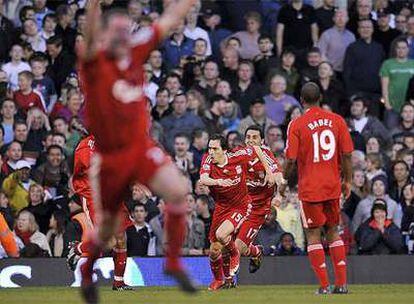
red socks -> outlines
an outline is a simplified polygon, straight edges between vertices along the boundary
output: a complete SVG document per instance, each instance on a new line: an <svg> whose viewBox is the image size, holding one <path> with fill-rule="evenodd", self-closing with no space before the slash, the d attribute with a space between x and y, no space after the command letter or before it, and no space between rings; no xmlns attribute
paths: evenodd
<svg viewBox="0 0 414 304"><path fill-rule="evenodd" d="M347 269L346 256L345 249L343 241L340 239L335 241L329 245L329 250L332 262L334 268L335 278L335 286L341 286L346 285L347 279Z"/></svg>
<svg viewBox="0 0 414 304"><path fill-rule="evenodd" d="M223 259L221 253L217 258L213 260L210 256L210 264L211 270L215 280L220 281L222 282L224 273L223 272Z"/></svg>
<svg viewBox="0 0 414 304"><path fill-rule="evenodd" d="M99 257L101 252L101 247L98 242L96 238L91 238L89 241L83 242L82 246L85 246L88 255L87 259L84 264L81 265L80 270L81 268L82 280L82 285L89 285L93 283L92 278L93 271L93 267L95 262Z"/></svg>
<svg viewBox="0 0 414 304"><path fill-rule="evenodd" d="M167 205L166 212L165 225L165 229L167 237L166 260L166 269L170 271L181 271L182 267L179 258L181 254L182 246L185 239L186 229L184 208L176 206Z"/></svg>
<svg viewBox="0 0 414 304"><path fill-rule="evenodd" d="M224 277L227 279L227 278L231 278L230 271L230 267L231 255L229 251L228 250L224 250L224 251L222 254L222 264Z"/></svg>
<svg viewBox="0 0 414 304"><path fill-rule="evenodd" d="M114 270L114 286L120 286L124 285L124 275L126 266L127 256L127 251L126 249L122 249L114 248L113 252Z"/></svg>
<svg viewBox="0 0 414 304"><path fill-rule="evenodd" d="M325 259L325 255L322 244L318 243L319 244L312 244L307 246L308 255L311 265L319 281L321 287L325 288L329 286L329 281L326 264Z"/></svg>
<svg viewBox="0 0 414 304"><path fill-rule="evenodd" d="M230 240L229 243L227 243L224 247L227 252L228 252L231 257L233 257L237 255L238 255L238 251L235 245L235 241L234 240Z"/></svg>
<svg viewBox="0 0 414 304"><path fill-rule="evenodd" d="M259 256L261 252L258 246L256 246L252 244L250 244L249 247L248 251L246 255L247 256L252 257L254 258Z"/></svg>

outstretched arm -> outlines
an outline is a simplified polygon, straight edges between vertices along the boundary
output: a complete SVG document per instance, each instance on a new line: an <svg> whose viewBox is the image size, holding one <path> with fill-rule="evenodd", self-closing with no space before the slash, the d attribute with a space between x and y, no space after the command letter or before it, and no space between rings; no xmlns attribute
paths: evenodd
<svg viewBox="0 0 414 304"><path fill-rule="evenodd" d="M232 185L232 184L231 180L227 179L214 179L210 177L207 173L203 173L202 175L201 173L200 180L201 184L205 185L206 186L215 186L228 187Z"/></svg>
<svg viewBox="0 0 414 304"><path fill-rule="evenodd" d="M87 4L86 25L84 40L84 44L77 49L78 55L82 60L86 61L92 59L95 55L97 51L97 40L100 34L101 30L101 13L100 0L89 0Z"/></svg>
<svg viewBox="0 0 414 304"><path fill-rule="evenodd" d="M158 24L160 31L161 35L161 39L165 38L169 34L170 30L177 26L178 22L186 16L190 9L197 1L195 0L180 0L178 1L168 1L168 5L164 8L166 9L159 19Z"/></svg>

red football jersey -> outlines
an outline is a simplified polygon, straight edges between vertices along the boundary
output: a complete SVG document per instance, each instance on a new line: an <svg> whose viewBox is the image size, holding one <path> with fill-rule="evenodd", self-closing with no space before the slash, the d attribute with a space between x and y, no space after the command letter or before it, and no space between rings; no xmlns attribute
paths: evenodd
<svg viewBox="0 0 414 304"><path fill-rule="evenodd" d="M266 174L265 169L263 165L260 161L258 157L253 160L249 161L247 180L248 190L253 202L264 202L268 199L272 197L275 191L275 186L271 187L264 185L264 179ZM273 173L280 172L282 171L278 162L269 148L265 146L260 147L267 158L268 163Z"/></svg>
<svg viewBox="0 0 414 304"><path fill-rule="evenodd" d="M142 65L146 62L150 52L155 49L160 39L160 32L157 25L137 31L133 43L131 62L118 62L103 50L99 51L95 58L86 62L82 62L80 67L83 87L86 95L86 102L87 122L90 132L95 135L100 151L105 152L121 149L132 144L138 144L137 139L147 134L149 120L143 87L144 78Z"/></svg>
<svg viewBox="0 0 414 304"><path fill-rule="evenodd" d="M313 107L306 111L304 115L291 122L288 128L288 139L286 143L286 157L289 159L296 159L298 168L298 188L300 200L307 202L320 202L332 199L339 199L341 192L341 171L340 166L342 153L351 153L353 150L353 143L347 126L343 118L336 114L325 111L318 107Z"/></svg>
<svg viewBox="0 0 414 304"><path fill-rule="evenodd" d="M92 195L88 174L90 166L90 161L91 157L95 150L95 137L91 135L81 140L75 150L74 157L74 169L72 182L75 192L84 197L90 199Z"/></svg>
<svg viewBox="0 0 414 304"><path fill-rule="evenodd" d="M210 187L211 193L217 207L229 208L243 204L247 204L252 201L248 193L247 182L247 175L248 163L255 158L256 154L252 147L246 147L231 152L227 152L226 155L227 160L224 166L213 163L212 158L207 154L204 155L201 165L200 175L207 173L211 179L230 179L233 181L233 185L229 187L213 186Z"/></svg>
<svg viewBox="0 0 414 304"><path fill-rule="evenodd" d="M20 90L15 92L14 93L14 100L18 108L24 111L24 113L27 113L31 108L36 107L40 109L41 111L46 112L45 107L46 109L45 103L42 96L38 91L32 90L30 94L26 95L24 95Z"/></svg>

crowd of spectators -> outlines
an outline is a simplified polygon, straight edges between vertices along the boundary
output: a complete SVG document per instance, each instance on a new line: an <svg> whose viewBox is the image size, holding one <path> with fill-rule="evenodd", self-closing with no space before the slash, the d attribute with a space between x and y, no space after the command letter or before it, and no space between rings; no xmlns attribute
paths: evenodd
<svg viewBox="0 0 414 304"><path fill-rule="evenodd" d="M243 144L244 131L252 124L263 129L267 144L283 166L287 124L303 114L299 98L300 87L306 82L313 81L319 85L322 93L322 108L342 115L348 123L355 147L352 158L354 172L351 198L341 202L342 214L340 229L349 254L389 254L412 253L414 240L413 167L414 161L414 3L409 0L358 0L354 1L314 0L225 0L206 0L197 2L186 18L157 49L152 51L144 68L146 82L144 90L151 119L150 135L171 154L172 159L188 180L187 211L188 235L182 252L187 255L204 255L209 247L208 236L214 205L208 188L199 183L199 168L211 134L220 133L226 137L230 148ZM76 45L83 41L86 23L85 0L50 1L42 0L0 0L0 213L16 236L23 257L43 256L62 257L67 256L69 243L80 238L82 228L77 220L82 214L81 199L71 190L70 183L74 149L82 136L79 131L85 124L85 102L76 65ZM154 195L143 185L135 184L130 187L127 203L133 223L126 231L128 255L142 256L163 255L164 201ZM305 255L306 241L301 224L300 207L294 177L286 197L275 201L275 205L257 237L266 255ZM131 31L136 34L156 21L162 11L162 1L142 0L117 1L102 0L103 12L113 7L125 7L131 18ZM0 258L6 253L0 249Z"/></svg>

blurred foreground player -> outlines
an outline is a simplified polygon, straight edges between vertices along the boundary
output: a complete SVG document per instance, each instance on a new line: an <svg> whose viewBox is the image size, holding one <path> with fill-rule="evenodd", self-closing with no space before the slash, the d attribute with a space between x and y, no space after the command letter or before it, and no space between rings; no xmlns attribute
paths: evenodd
<svg viewBox="0 0 414 304"><path fill-rule="evenodd" d="M321 230L325 227L325 233L329 246L330 255L333 263L335 276L335 286L332 293L341 294L348 293L346 282L346 254L344 244L338 233L338 226L340 219L340 207L341 185L342 181L342 192L345 199L350 196L352 173L351 156L353 145L347 126L343 118L333 113L322 110L319 106L321 98L319 87L314 83L308 83L303 86L301 93L301 101L305 109L304 115L291 122L288 128L288 137L286 145L286 155L287 161L283 176L287 180L294 169L296 162L298 171L298 188L301 205L302 222L305 229L308 242L307 250L310 262L315 273L319 280L320 286L317 294L326 294L330 293L328 276L326 266L324 249L321 243ZM278 190L283 196L287 183L283 183Z"/></svg>
<svg viewBox="0 0 414 304"><path fill-rule="evenodd" d="M132 23L125 11L108 11L101 22L99 0L91 0L88 6L85 42L78 50L81 66L81 73L86 96L86 105L89 130L95 137L99 149L92 158L90 176L96 210L99 214L97 235L91 239L88 260L81 266L82 280L82 295L88 303L98 303L97 291L92 279L93 265L100 252L115 233L117 224L116 214L130 184L136 181L148 186L156 194L162 196L168 204L165 226L167 237L166 259L165 272L175 278L184 291L194 293L195 289L181 265L179 256L185 235L185 196L187 192L185 180L163 151L153 143L148 134L149 122L143 90L144 75L142 67L150 53L159 43L189 11L195 0L183 0L170 2L164 13L155 24L132 34L130 27Z"/></svg>

